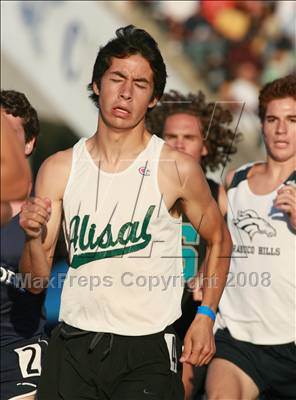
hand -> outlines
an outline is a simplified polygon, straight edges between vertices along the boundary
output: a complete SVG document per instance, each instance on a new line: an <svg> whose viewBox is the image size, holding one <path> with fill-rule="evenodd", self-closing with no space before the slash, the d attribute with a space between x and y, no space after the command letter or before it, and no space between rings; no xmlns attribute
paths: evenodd
<svg viewBox="0 0 296 400"><path fill-rule="evenodd" d="M285 185L280 189L278 190L276 200L275 198L274 205L275 207L281 210L289 215L290 222L293 228L296 229L296 187L291 185Z"/></svg>
<svg viewBox="0 0 296 400"><path fill-rule="evenodd" d="M21 226L25 232L27 238L32 239L39 238L42 234L45 227L50 217L51 209L51 201L47 198L43 199L36 197L27 199L21 208L20 218L19 221Z"/></svg>
<svg viewBox="0 0 296 400"><path fill-rule="evenodd" d="M209 363L213 356L216 350L214 337L213 330L213 326L214 322L207 316L202 314L197 314L197 315L188 330L184 340L184 349L181 357L179 362L185 362L197 366L201 366Z"/></svg>

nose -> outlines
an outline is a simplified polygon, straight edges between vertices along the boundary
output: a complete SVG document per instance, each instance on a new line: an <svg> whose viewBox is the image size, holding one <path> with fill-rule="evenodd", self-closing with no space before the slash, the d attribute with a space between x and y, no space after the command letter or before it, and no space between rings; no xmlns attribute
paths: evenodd
<svg viewBox="0 0 296 400"><path fill-rule="evenodd" d="M184 140L181 138L177 138L179 139L176 139L174 146L176 150L183 151L184 151L185 147Z"/></svg>
<svg viewBox="0 0 296 400"><path fill-rule="evenodd" d="M132 83L126 80L122 86L121 85L120 97L125 100L127 101L132 99Z"/></svg>
<svg viewBox="0 0 296 400"><path fill-rule="evenodd" d="M278 122L277 129L277 134L281 134L286 133L287 129L286 122L283 118L283 120L279 120Z"/></svg>

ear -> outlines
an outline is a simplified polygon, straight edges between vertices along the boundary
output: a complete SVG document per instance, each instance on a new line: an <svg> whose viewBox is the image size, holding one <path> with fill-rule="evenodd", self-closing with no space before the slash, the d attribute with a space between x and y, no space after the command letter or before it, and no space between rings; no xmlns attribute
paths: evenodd
<svg viewBox="0 0 296 400"><path fill-rule="evenodd" d="M157 104L158 100L157 98L153 98L155 99L151 100L148 106L148 108L152 108Z"/></svg>
<svg viewBox="0 0 296 400"><path fill-rule="evenodd" d="M205 156L208 155L208 150L205 144L204 143L201 151L201 156Z"/></svg>
<svg viewBox="0 0 296 400"><path fill-rule="evenodd" d="M25 154L27 157L30 156L33 151L36 139L37 138L32 138L31 140L26 143L25 144Z"/></svg>
<svg viewBox="0 0 296 400"><path fill-rule="evenodd" d="M99 96L99 90L97 84L94 82L92 86L93 88L94 93L98 96Z"/></svg>

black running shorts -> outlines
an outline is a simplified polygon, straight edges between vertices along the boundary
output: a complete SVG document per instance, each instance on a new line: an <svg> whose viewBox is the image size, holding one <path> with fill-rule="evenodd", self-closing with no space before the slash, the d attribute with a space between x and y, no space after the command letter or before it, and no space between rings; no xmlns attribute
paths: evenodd
<svg viewBox="0 0 296 400"><path fill-rule="evenodd" d="M28 339L23 339L8 345L1 347L0 358L1 363L0 370L1 379L0 392L0 396L1 400L6 400L36 393L37 385L40 377L43 358L47 348L47 337L39 336Z"/></svg>
<svg viewBox="0 0 296 400"><path fill-rule="evenodd" d="M124 336L107 333L98 333L83 331L62 323L53 331L40 381L38 393L38 400L86 400L183 400L184 394L181 379L179 360L181 349L176 337L170 328L164 332L143 336Z"/></svg>
<svg viewBox="0 0 296 400"><path fill-rule="evenodd" d="M254 382L257 386L261 394L264 394L266 399L283 400L285 399L296 400L296 348L295 343L291 343L278 345L255 345L251 343L237 340L232 337L227 329L219 330L216 333L215 337L216 343L216 352L215 357L225 359L233 363L245 372Z"/></svg>

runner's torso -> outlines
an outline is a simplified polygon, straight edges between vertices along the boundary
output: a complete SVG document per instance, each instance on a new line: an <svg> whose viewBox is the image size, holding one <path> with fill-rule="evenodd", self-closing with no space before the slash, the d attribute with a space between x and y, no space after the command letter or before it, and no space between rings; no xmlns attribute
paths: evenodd
<svg viewBox="0 0 296 400"><path fill-rule="evenodd" d="M180 306L182 293L181 218L173 218L167 210L158 187L158 171L160 155L164 141L153 135L145 150L123 171L116 173L106 173L95 164L87 150L84 138L74 146L72 168L64 196L65 234L68 240L68 248L70 256L70 266L65 282L62 294L60 318L70 325L86 330L108 332L126 335L144 335L161 331L176 320L180 315Z"/></svg>

